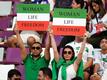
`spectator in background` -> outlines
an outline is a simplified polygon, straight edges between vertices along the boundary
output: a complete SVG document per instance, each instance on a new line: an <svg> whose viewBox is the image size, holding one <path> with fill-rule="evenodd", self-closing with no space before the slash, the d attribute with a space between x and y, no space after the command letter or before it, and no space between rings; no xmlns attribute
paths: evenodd
<svg viewBox="0 0 107 80"><path fill-rule="evenodd" d="M47 68L42 68L39 70L38 79L39 80L52 80L52 73L51 69L46 67Z"/></svg>
<svg viewBox="0 0 107 80"><path fill-rule="evenodd" d="M22 31L20 34L21 37L23 41L25 47L31 47L32 44L36 42L40 42L41 44L40 37L40 36L37 32L33 31ZM6 45L7 48L15 48L19 47L17 40L17 36L15 35L13 35L9 37L4 41L5 42L1 44L4 45Z"/></svg>
<svg viewBox="0 0 107 80"><path fill-rule="evenodd" d="M17 41L17 37L15 35L11 35L13 36L8 37L7 41L5 43L8 49L9 48L14 48L18 47Z"/></svg>
<svg viewBox="0 0 107 80"><path fill-rule="evenodd" d="M102 1L103 0L91 0L90 3L90 18L91 18L90 22L90 26L89 26L91 34L93 35L94 34L101 31L106 30L105 23L104 25L105 21L107 24L107 18L104 19L106 20L102 20L102 19L106 13L106 11L104 7L104 5ZM103 21L104 21L104 22L103 23Z"/></svg>
<svg viewBox="0 0 107 80"><path fill-rule="evenodd" d="M26 48L24 46L23 42L21 38L18 30L14 30L16 34L19 46L19 47L21 50L21 57L24 63L25 69L25 80L37 80L38 73L40 68L47 67L48 67L50 59L50 50L49 52L50 44L50 39L48 35L46 42L47 40L44 54L43 58L41 55L42 50L42 46L41 43L37 42L33 43L31 47L30 48L31 52L30 50L30 54L27 54ZM16 27L17 29L17 26Z"/></svg>
<svg viewBox="0 0 107 80"><path fill-rule="evenodd" d="M30 47L34 44L33 43L37 42L35 38L33 36L29 36L27 40L28 47L29 47L32 48Z"/></svg>
<svg viewBox="0 0 107 80"><path fill-rule="evenodd" d="M42 40L40 38L39 32L38 34L36 31L30 31L32 30L27 31L23 30L24 31L21 31L20 35L22 39L25 46L27 47L31 47L31 45L35 42L40 42L41 44Z"/></svg>
<svg viewBox="0 0 107 80"><path fill-rule="evenodd" d="M94 69L94 73L91 77L91 80L101 80L99 79L104 80L106 80L107 78L105 77L104 79L100 79L104 76L107 76L107 74L104 74L107 69L107 36L104 36L100 41L100 46L101 50L99 52L95 53L94 60L95 58L94 62L94 66L95 64Z"/></svg>
<svg viewBox="0 0 107 80"><path fill-rule="evenodd" d="M84 0L73 0L71 6L72 8L77 9L78 8L82 9L84 6Z"/></svg>
<svg viewBox="0 0 107 80"><path fill-rule="evenodd" d="M21 74L18 70L14 69L11 69L8 73L8 80L21 80Z"/></svg>

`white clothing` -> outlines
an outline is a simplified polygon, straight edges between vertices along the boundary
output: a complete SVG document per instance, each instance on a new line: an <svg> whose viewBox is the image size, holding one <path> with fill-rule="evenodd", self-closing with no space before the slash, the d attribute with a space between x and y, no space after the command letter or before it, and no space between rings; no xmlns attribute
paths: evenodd
<svg viewBox="0 0 107 80"><path fill-rule="evenodd" d="M102 77L101 80L107 80L107 69L106 70L105 68L104 73Z"/></svg>
<svg viewBox="0 0 107 80"><path fill-rule="evenodd" d="M73 64L72 64L67 67L66 68L66 80L70 80L76 77L76 72L75 72ZM59 70L58 76L58 80L62 80L61 73L62 65Z"/></svg>
<svg viewBox="0 0 107 80"><path fill-rule="evenodd" d="M48 1L50 5L50 10L51 12L54 8L55 3L54 2L53 0L48 0Z"/></svg>
<svg viewBox="0 0 107 80"><path fill-rule="evenodd" d="M94 53L93 46L91 45L92 44L86 43L84 52L83 53L83 57L82 57L84 65L86 63L88 58L91 57L89 58L93 58ZM79 52L82 42L78 43L74 41L72 42L71 42L65 45L67 45L72 46L74 50L75 54L75 56L77 56Z"/></svg>
<svg viewBox="0 0 107 80"><path fill-rule="evenodd" d="M106 24L107 24L107 13L102 17L101 21Z"/></svg>
<svg viewBox="0 0 107 80"><path fill-rule="evenodd" d="M90 27L92 27L91 34L92 35L96 33L97 31L96 26L97 22L95 18L93 19L88 23L90 23ZM98 19L99 22L102 22L100 21L102 20Z"/></svg>
<svg viewBox="0 0 107 80"><path fill-rule="evenodd" d="M94 64L99 64L100 66L100 70L99 68L98 73L101 77L103 74L105 69L107 69L107 62L103 61L104 58L107 59L107 54L103 54L99 51L100 52L95 53L94 58Z"/></svg>
<svg viewBox="0 0 107 80"><path fill-rule="evenodd" d="M90 24L91 31L90 29L91 32L91 36L92 35L98 32L96 27L96 23L97 24L101 22L102 23L107 23L107 17L106 19L107 15L107 12L104 17L100 19L99 17L98 19L98 23L96 19L96 18L93 19L89 22ZM99 30L102 31L107 30L103 27ZM97 14L97 18L99 15L100 14Z"/></svg>

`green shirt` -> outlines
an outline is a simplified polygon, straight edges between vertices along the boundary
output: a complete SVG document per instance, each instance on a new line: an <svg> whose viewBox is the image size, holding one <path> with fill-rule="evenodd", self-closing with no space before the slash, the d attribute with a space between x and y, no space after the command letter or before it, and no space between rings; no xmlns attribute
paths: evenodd
<svg viewBox="0 0 107 80"><path fill-rule="evenodd" d="M45 59L44 55L43 57L40 57L37 59L36 60L32 58L31 54L29 54L24 61L25 71L25 80L37 80L39 69L44 67L48 67L49 61Z"/></svg>

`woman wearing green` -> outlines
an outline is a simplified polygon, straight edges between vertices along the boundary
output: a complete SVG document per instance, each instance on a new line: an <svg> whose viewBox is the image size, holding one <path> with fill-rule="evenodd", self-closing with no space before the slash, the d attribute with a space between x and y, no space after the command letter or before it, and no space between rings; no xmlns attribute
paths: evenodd
<svg viewBox="0 0 107 80"><path fill-rule="evenodd" d="M52 62L53 65L52 66L53 70L52 68L53 74L53 80L70 80L78 76L82 78L80 79L83 79L83 75L79 75L77 74L80 73L79 70L80 67L83 67L80 65L82 62L82 53L83 53L86 41L86 37L85 36L81 47L81 48L77 57L75 57L75 54L73 48L70 46L65 46L62 51L62 58L59 57L59 55L56 44L54 37L54 34L53 36L52 31L50 31L51 43L54 53L54 57L55 61ZM81 74L84 72L82 70Z"/></svg>

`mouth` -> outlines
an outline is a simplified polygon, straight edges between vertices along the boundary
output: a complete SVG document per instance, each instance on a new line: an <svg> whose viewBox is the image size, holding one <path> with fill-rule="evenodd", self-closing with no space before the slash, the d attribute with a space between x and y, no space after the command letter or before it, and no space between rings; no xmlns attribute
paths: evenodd
<svg viewBox="0 0 107 80"><path fill-rule="evenodd" d="M41 55L39 54L32 54L32 57L39 57Z"/></svg>

